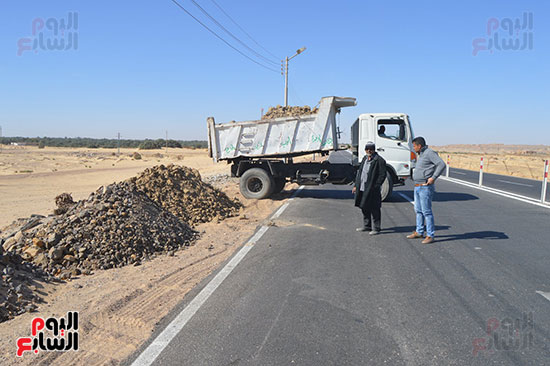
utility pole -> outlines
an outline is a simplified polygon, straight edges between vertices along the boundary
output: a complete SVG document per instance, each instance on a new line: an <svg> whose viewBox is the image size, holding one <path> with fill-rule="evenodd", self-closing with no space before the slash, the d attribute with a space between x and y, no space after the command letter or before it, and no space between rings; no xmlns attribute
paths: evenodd
<svg viewBox="0 0 550 366"><path fill-rule="evenodd" d="M117 148L117 156L120 155L120 132L118 133Z"/></svg>
<svg viewBox="0 0 550 366"><path fill-rule="evenodd" d="M285 107L288 107L288 63L289 59L290 58L286 57L285 64L285 94L284 99Z"/></svg>
<svg viewBox="0 0 550 366"><path fill-rule="evenodd" d="M301 47L303 48L298 49L294 55L290 57L286 57L285 60L284 70L285 76L285 92L284 101L285 107L288 107L288 64L289 60L290 60L304 51L305 51L306 47Z"/></svg>
<svg viewBox="0 0 550 366"><path fill-rule="evenodd" d="M166 129L166 140L165 138L166 146L166 155L168 152L168 132Z"/></svg>
<svg viewBox="0 0 550 366"><path fill-rule="evenodd" d="M0 126L0 154L2 151L2 145L3 141L2 136L2 126Z"/></svg>

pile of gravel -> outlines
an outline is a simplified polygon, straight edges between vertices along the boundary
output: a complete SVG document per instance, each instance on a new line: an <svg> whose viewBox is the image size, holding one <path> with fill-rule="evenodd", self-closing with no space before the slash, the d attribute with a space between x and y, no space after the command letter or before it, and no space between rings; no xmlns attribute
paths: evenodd
<svg viewBox="0 0 550 366"><path fill-rule="evenodd" d="M53 280L49 275L36 266L30 263L24 263L22 257L13 253L4 253L2 246L4 240L0 238L0 323L10 319L20 314L33 311L37 308L37 304L43 302L42 298L37 294L37 289L41 287L41 284Z"/></svg>
<svg viewBox="0 0 550 366"><path fill-rule="evenodd" d="M194 226L200 223L209 222L215 219L219 221L228 217L237 216L242 205L238 200L233 200L221 191L202 181L200 174L197 170L172 164L167 166L161 165L147 169L137 176L128 180L136 185L137 189L145 194L158 204L179 218L190 226Z"/></svg>
<svg viewBox="0 0 550 366"><path fill-rule="evenodd" d="M19 232L5 241L4 249L20 255L25 260L30 261L41 267L50 274L66 279L83 273L89 274L96 269L107 269L131 264L139 265L141 261L157 253L168 253L188 245L199 235L168 211L163 209L136 188L135 184L127 181L100 188L86 199L75 204L65 213L59 216L35 217L35 226Z"/></svg>
<svg viewBox="0 0 550 366"><path fill-rule="evenodd" d="M291 106L285 107L278 105L275 107L270 107L267 112L267 113L262 116L262 120L266 120L271 119L283 117L293 117L303 115L307 115L314 114L318 113L318 108L311 109L309 106Z"/></svg>

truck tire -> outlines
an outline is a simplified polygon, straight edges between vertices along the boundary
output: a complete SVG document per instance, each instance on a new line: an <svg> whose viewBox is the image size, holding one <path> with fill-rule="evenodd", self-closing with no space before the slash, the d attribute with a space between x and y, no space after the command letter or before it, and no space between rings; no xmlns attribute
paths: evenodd
<svg viewBox="0 0 550 366"><path fill-rule="evenodd" d="M286 184L286 178L284 177L277 177L279 178L274 178L274 185L273 194L275 194L281 192L284 188Z"/></svg>
<svg viewBox="0 0 550 366"><path fill-rule="evenodd" d="M263 199L269 197L272 193L275 185L273 177L266 170L259 168L251 168L244 173L240 178L240 189L241 193L245 198L252 199Z"/></svg>
<svg viewBox="0 0 550 366"><path fill-rule="evenodd" d="M389 198L392 194L393 190L393 180L392 176L390 172L387 172L386 177L386 178L381 186L381 195L382 201L384 201Z"/></svg>

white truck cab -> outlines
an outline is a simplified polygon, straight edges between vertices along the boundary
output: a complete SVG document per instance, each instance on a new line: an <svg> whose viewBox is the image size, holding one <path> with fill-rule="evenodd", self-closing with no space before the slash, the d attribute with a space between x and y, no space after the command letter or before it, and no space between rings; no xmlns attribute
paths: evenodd
<svg viewBox="0 0 550 366"><path fill-rule="evenodd" d="M411 166L416 157L413 151L412 142L414 137L410 121L409 116L403 113L365 113L360 115L353 124L351 129L352 143L352 152L356 155L359 163L365 154L364 147L368 141L374 142L376 146L376 151L387 161L387 178L382 188L382 198L390 197L394 185L402 185L405 179L410 176Z"/></svg>

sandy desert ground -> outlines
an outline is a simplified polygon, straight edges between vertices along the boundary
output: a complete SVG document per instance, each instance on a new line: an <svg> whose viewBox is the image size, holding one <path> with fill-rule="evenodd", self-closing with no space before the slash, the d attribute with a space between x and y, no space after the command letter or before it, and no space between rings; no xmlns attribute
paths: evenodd
<svg viewBox="0 0 550 366"><path fill-rule="evenodd" d="M550 160L550 146L538 145L510 145L489 144L485 145L458 145L436 146L433 147L446 162L449 161L451 167L479 171L481 157L484 157L484 172L498 174L513 176L538 180L543 180L544 160Z"/></svg>

